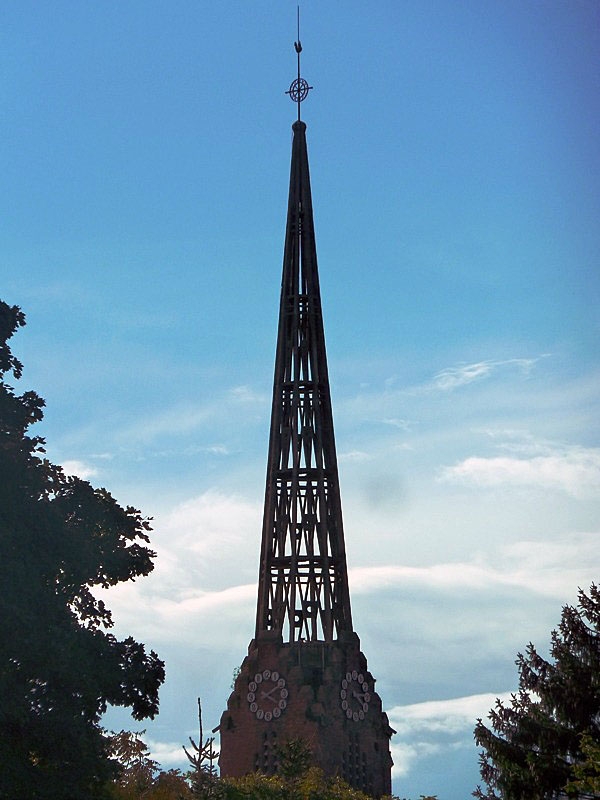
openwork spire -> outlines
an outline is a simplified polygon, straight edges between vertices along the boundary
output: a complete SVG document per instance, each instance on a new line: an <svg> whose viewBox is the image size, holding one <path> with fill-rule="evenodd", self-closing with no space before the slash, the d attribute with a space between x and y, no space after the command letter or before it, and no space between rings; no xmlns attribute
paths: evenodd
<svg viewBox="0 0 600 800"><path fill-rule="evenodd" d="M282 635L284 642L333 640L352 629L338 474L319 285L306 138L306 124L299 120L294 123L290 182L272 407L261 552L256 630L257 638L268 631Z"/></svg>

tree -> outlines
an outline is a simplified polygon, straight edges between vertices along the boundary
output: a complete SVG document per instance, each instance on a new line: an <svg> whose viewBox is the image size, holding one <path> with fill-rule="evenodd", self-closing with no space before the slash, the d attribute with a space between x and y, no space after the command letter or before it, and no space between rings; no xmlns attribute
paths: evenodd
<svg viewBox="0 0 600 800"><path fill-rule="evenodd" d="M573 779L566 787L568 793L579 792L581 797L600 798L600 744L594 742L589 735L585 734L581 737L581 749L585 759L582 762L573 764L572 772L573 774Z"/></svg>
<svg viewBox="0 0 600 800"><path fill-rule="evenodd" d="M109 737L113 754L122 767L119 778L110 784L109 800L193 800L198 797L204 800L374 800L370 796L350 786L338 777L326 777L321 769L311 765L311 748L303 738L290 739L278 748L279 770L276 776L255 772L239 778L219 777L213 768L213 738L203 739L199 701L200 741L204 746L199 746L190 738L194 753L183 748L194 769L184 777L179 770L161 771L158 763L151 758L149 748L141 738L145 732L134 733L122 731ZM420 794L419 800L437 800L437 796ZM399 800L395 795L380 800Z"/></svg>
<svg viewBox="0 0 600 800"><path fill-rule="evenodd" d="M306 774L311 765L312 759L312 751L306 740L302 738L291 738L283 745L276 748L277 757L279 764L278 769L278 773L284 777L290 779L299 778Z"/></svg>
<svg viewBox="0 0 600 800"><path fill-rule="evenodd" d="M216 792L211 796L220 800L374 800L370 796L352 787L338 777L325 777L321 769L310 766L300 775L293 777L286 777L280 774L268 776L258 772L239 778L221 778L216 785ZM437 800L437 796L421 795L419 800ZM380 800L400 800L396 796L390 796Z"/></svg>
<svg viewBox="0 0 600 800"><path fill-rule="evenodd" d="M198 707L199 735L198 744L189 736L192 753L183 745L183 749L192 768L188 773L188 777L193 794L198 797L209 798L216 796L218 779L214 764L219 754L214 747L214 737L208 737L204 740L202 719L201 700L198 696Z"/></svg>
<svg viewBox="0 0 600 800"><path fill-rule="evenodd" d="M99 721L108 704L128 706L137 720L156 715L158 708L158 689L164 678L164 663L131 637L121 641L108 632L113 623L109 609L93 595L94 587L106 587L150 573L155 555L147 546L150 523L133 507L122 508L105 489L95 489L86 481L67 475L45 457L44 439L29 435L29 427L43 418L44 401L32 390L19 395L4 381L8 375L20 379L23 365L13 355L7 341L26 320L18 307L0 301L0 798L36 800L75 800L99 797L115 769Z"/></svg>
<svg viewBox="0 0 600 800"><path fill-rule="evenodd" d="M328 778L324 776L322 770L316 767L309 767L302 775L290 778L279 775L268 776L258 772L239 778L222 778L219 782L219 800L373 800L369 796L358 790L351 787L339 778Z"/></svg>
<svg viewBox="0 0 600 800"><path fill-rule="evenodd" d="M279 767L276 775L266 775L260 772L255 772L239 778L224 777L214 781L210 794L194 791L195 796L211 800L374 800L369 795L352 787L339 777L327 777L320 768L312 766L312 752L309 743L301 738L293 738L276 747ZM420 795L420 800L438 800L435 796ZM392 796L381 800L400 800Z"/></svg>
<svg viewBox="0 0 600 800"><path fill-rule="evenodd" d="M121 768L118 778L110 784L109 797L113 800L193 800L193 794L184 777L179 770L162 771L159 764L151 758L150 750L142 738L144 730L135 733L123 730L118 733L112 733L109 738L111 755L117 760Z"/></svg>
<svg viewBox="0 0 600 800"><path fill-rule="evenodd" d="M582 774L578 765L587 764L591 773L594 753L597 760L600 741L600 590L593 584L587 594L580 589L578 607L564 606L558 630L552 631L550 652L551 660L544 659L530 642L524 655L519 653L516 662L519 672L519 690L512 698L510 705L505 705L499 700L490 712L491 730L478 720L474 733L476 741L484 749L480 756L480 773L489 789L485 792L478 787L473 796L485 800L550 800L556 798L587 798L600 796L590 793L577 782Z"/></svg>
<svg viewBox="0 0 600 800"><path fill-rule="evenodd" d="M159 764L151 758L149 748L141 737L146 731L134 732L122 730L118 733L112 732L109 738L109 753L119 764L119 774L114 783L113 795L117 798L135 798L143 796L153 785L155 774L159 769Z"/></svg>

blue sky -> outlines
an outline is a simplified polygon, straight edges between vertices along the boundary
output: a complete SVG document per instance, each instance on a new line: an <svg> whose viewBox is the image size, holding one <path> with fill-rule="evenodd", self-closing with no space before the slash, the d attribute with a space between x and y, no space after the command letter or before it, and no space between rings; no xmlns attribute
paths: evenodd
<svg viewBox="0 0 600 800"><path fill-rule="evenodd" d="M355 625L394 728L394 788L403 797L435 792L443 800L467 798L479 779L471 729L497 697L516 688L515 654L533 639L543 650L566 602L600 576L599 356L600 150L600 6L595 2L308 2L302 3L303 72L314 88L304 105ZM133 634L155 648L168 663L159 718L145 726L154 754L164 767L183 766L181 746L196 729L196 696L202 696L206 728L216 725L252 633L273 364L294 106L284 94L295 74L295 2L26 2L4 3L0 28L0 96L2 107L0 266L2 298L23 307L29 322L13 344L25 367L22 389L35 388L48 402L41 429L50 458L154 518L153 544L159 555L153 576L109 592L119 634ZM112 713L107 726L140 728L121 713Z"/></svg>

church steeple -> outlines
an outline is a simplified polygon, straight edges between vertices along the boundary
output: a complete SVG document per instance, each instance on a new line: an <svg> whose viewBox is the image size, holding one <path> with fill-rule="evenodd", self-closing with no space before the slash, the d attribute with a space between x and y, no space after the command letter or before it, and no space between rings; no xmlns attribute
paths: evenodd
<svg viewBox="0 0 600 800"><path fill-rule="evenodd" d="M256 636L265 631L277 631L286 642L323 640L329 642L352 629L341 506L317 262L305 124L299 120L293 124L293 143L273 394L260 565Z"/></svg>
<svg viewBox="0 0 600 800"><path fill-rule="evenodd" d="M298 57L298 77L287 92L298 105L298 119L293 125L293 141L266 482L255 636L240 669L219 726L221 775L236 777L255 771L271 774L278 772L280 749L292 740L303 739L312 754L312 762L328 776L338 776L374 797L391 794L390 726L352 623L335 444L316 251L305 124L300 118L300 104L311 88L300 75L300 40L294 44Z"/></svg>

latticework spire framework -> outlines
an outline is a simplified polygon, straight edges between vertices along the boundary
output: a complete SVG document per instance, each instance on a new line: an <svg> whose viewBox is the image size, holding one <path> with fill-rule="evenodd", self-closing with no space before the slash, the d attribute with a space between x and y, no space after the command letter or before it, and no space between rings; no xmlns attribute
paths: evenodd
<svg viewBox="0 0 600 800"><path fill-rule="evenodd" d="M274 631L290 642L323 640L332 642L343 631L352 630L340 496L318 274L306 139L304 123L299 120L293 126L293 144L276 359L261 552L256 632Z"/></svg>

